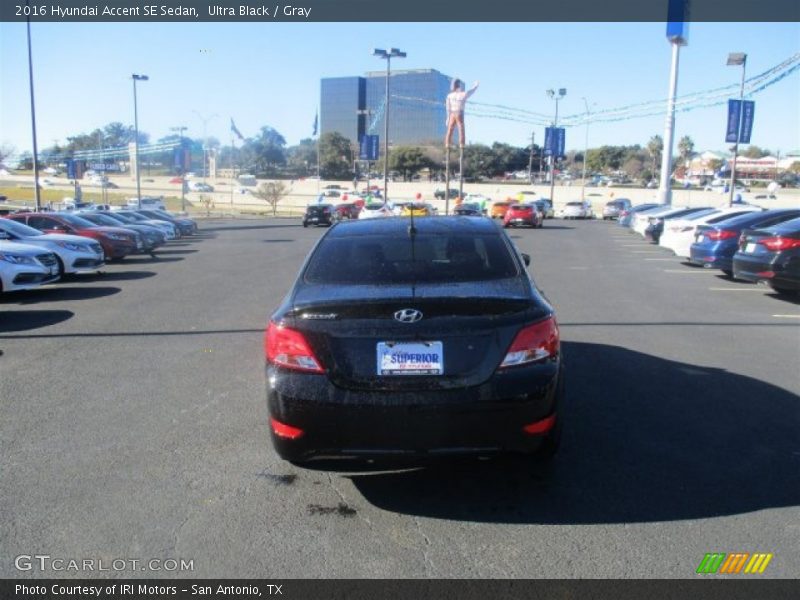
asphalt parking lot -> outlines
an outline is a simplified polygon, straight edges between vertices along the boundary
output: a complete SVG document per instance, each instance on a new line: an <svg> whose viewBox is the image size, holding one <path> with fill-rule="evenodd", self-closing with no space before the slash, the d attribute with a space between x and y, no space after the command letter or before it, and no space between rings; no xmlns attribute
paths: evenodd
<svg viewBox="0 0 800 600"><path fill-rule="evenodd" d="M104 269L105 274L78 278L36 291L9 295L0 302L0 458L0 577L91 576L88 572L17 571L13 557L38 553L69 559L191 559L194 570L182 572L121 572L126 576L259 577L292 578L339 577L576 577L691 578L706 552L769 552L775 555L763 577L796 577L800 569L800 374L800 303L690 266L611 223L548 220L544 229L509 231L521 251L531 253L533 276L557 309L567 369L564 445L553 465L544 468L521 460L454 461L392 470L334 472L301 469L277 459L269 443L263 381L263 332L267 317L291 285L305 255L325 229L303 229L297 219L207 221L197 237L168 245L157 260L133 257Z"/></svg>

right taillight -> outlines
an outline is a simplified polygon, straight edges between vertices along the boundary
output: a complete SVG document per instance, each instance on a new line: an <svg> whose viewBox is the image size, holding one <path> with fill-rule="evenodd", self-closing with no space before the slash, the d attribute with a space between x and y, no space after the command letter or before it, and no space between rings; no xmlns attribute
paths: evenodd
<svg viewBox="0 0 800 600"><path fill-rule="evenodd" d="M738 235L736 231L726 230L720 230L716 231L709 231L704 234L709 240L715 241L719 241L732 238Z"/></svg>
<svg viewBox="0 0 800 600"><path fill-rule="evenodd" d="M554 316L545 320L525 327L517 333L499 368L506 368L530 363L557 356L559 349L559 330Z"/></svg>
<svg viewBox="0 0 800 600"><path fill-rule="evenodd" d="M759 242L772 252L777 252L800 247L800 239L786 238L776 236L761 239Z"/></svg>
<svg viewBox="0 0 800 600"><path fill-rule="evenodd" d="M271 363L286 368L306 372L323 373L322 363L316 357L302 333L271 321L270 322L265 335L265 352L267 360Z"/></svg>

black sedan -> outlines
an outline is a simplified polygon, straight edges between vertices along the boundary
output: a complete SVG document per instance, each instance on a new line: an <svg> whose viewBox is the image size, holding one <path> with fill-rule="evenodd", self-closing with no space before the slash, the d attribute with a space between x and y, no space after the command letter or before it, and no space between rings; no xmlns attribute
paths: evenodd
<svg viewBox="0 0 800 600"><path fill-rule="evenodd" d="M740 239L739 248L733 258L733 278L749 281L766 283L776 292L788 294L800 294L800 219L794 219L771 227L744 231Z"/></svg>
<svg viewBox="0 0 800 600"><path fill-rule="evenodd" d="M322 225L331 226L336 218L336 210L333 205L324 203L321 204L311 205L307 207L302 220L303 227L307 227L311 225L317 226Z"/></svg>
<svg viewBox="0 0 800 600"><path fill-rule="evenodd" d="M456 217L413 220L401 217L352 221L336 224L324 235L307 258L292 289L270 318L265 337L267 397L272 439L279 456L297 463L320 457L425 457L462 454L485 455L500 452L538 453L542 457L552 457L558 445L561 419L557 416L564 390L559 331L553 309L537 290L525 268L530 258L520 254L500 227L491 220Z"/></svg>

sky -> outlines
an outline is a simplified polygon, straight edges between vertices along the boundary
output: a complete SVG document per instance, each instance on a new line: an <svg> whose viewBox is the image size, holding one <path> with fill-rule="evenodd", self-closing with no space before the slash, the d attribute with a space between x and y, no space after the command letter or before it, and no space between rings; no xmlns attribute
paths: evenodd
<svg viewBox="0 0 800 600"><path fill-rule="evenodd" d="M671 55L663 23L118 23L33 23L31 27L38 145L42 148L116 121L133 124L132 73L148 74L150 80L138 84L139 127L155 140L170 134L170 127L187 126L186 135L200 139L205 133L229 144L230 118L247 138L267 124L280 132L291 146L311 136L322 77L351 76L385 69L385 61L372 56L372 48L398 47L409 56L391 61L393 70L430 68L481 86L471 100L549 114L556 108L545 92L549 88L567 88L567 95L559 104L560 116L584 113L588 102L590 113L648 101L663 100L664 112L655 116L588 125L589 146L646 144L652 135L663 135ZM725 66L728 52L747 52L747 77L758 74L800 52L800 23L691 23L688 45L681 49L678 96L740 83L741 67ZM0 143L22 151L32 149L25 24L0 22ZM751 98L757 102L751 143L784 154L800 150L800 70ZM676 114L675 141L688 134L698 150L725 150L726 107L720 105ZM543 139L543 126L472 115L467 111L468 141L490 144L495 141L526 147L533 131L538 145ZM566 149L583 149L587 130L583 125L568 128Z"/></svg>

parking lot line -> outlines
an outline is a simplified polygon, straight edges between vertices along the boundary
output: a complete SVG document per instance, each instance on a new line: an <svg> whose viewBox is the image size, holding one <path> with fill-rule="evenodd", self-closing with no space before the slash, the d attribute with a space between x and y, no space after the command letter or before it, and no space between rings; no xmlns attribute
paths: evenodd
<svg viewBox="0 0 800 600"><path fill-rule="evenodd" d="M753 292L754 291L763 293L765 290L764 288L756 287L742 287L734 288L714 287L710 287L709 290L714 291L749 291Z"/></svg>
<svg viewBox="0 0 800 600"><path fill-rule="evenodd" d="M688 274L702 274L707 275L709 274L708 270L704 269L700 270L676 269L664 269L663 272L671 273Z"/></svg>
<svg viewBox="0 0 800 600"><path fill-rule="evenodd" d="M646 253L662 253L662 251L658 250L635 250L631 252L634 253L639 253L637 254Z"/></svg>
<svg viewBox="0 0 800 600"><path fill-rule="evenodd" d="M676 260L677 257L672 256L672 257L651 258L646 258L643 260L650 261L665 261L669 260L672 261Z"/></svg>
<svg viewBox="0 0 800 600"><path fill-rule="evenodd" d="M772 317L779 318L781 318L800 319L800 314L793 314L795 315L787 314L773 314Z"/></svg>

